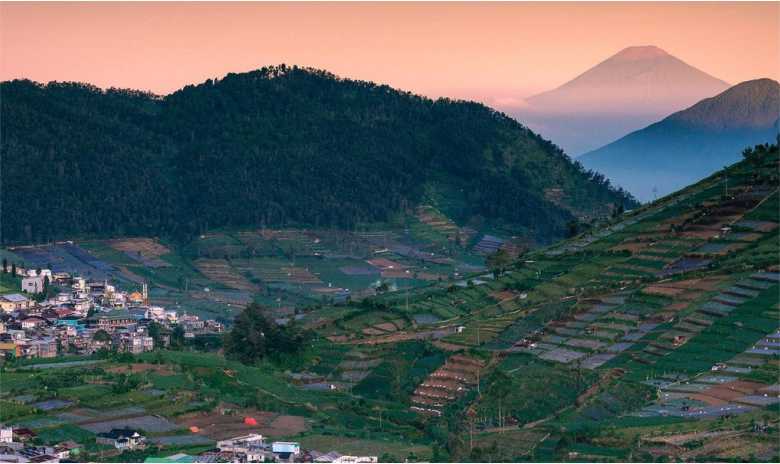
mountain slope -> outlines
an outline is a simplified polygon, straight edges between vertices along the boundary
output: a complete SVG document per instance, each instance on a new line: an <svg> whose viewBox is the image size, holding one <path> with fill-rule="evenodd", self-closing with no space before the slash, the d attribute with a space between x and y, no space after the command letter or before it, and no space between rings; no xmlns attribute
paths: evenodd
<svg viewBox="0 0 780 464"><path fill-rule="evenodd" d="M532 250L493 279L479 278L422 287L410 293L392 291L362 301L354 306L360 317L344 313L317 320L318 329L347 346L384 347L388 363L403 358L397 340L437 339L431 344L450 355L433 363L428 376L393 399L429 422L444 424L466 435L476 421L481 426L473 447L467 438L448 447L452 461L515 462L522 452L532 461L565 461L573 456L603 461L630 454L640 462L650 462L661 453L680 461L706 446L708 457L724 461L736 451L745 454L768 435L754 427L755 417L776 414L775 402L750 402L754 391L771 393L780 372L771 352L778 333L780 268L777 259L780 248L778 216L778 147L774 145L750 148L745 159L693 185L545 249ZM355 387L368 400L388 400L375 385L391 383L385 366L376 368ZM427 321L389 335L368 330L378 321L403 316ZM739 427L739 441L711 435L712 423L729 411L729 431ZM575 439L546 439L552 435L565 436L584 427L589 431ZM765 453L767 461L776 462L780 444ZM679 446L690 439L695 429L698 442L695 447ZM446 382L455 372L461 373L459 382ZM441 433L432 437L444 441L451 435ZM662 441L671 436L677 437L674 443Z"/></svg>
<svg viewBox="0 0 780 464"><path fill-rule="evenodd" d="M542 135L555 141L569 153L576 156L599 147L620 137L691 105L702 99L718 94L728 88L728 84L692 66L654 46L639 46L626 48L555 89L527 98L528 107L518 110L516 116Z"/></svg>
<svg viewBox="0 0 780 464"><path fill-rule="evenodd" d="M633 200L609 187L600 176L585 172L554 146L506 116L476 103L432 100L371 83L341 79L322 71L278 66L190 86L163 98L130 91L102 91L82 84L52 84L44 86L24 80L2 83L3 186L3 239L7 241L37 241L77 234L105 235L142 232L186 238L212 228L288 224L351 227L364 222L383 221L418 204L430 184L461 197L451 214L462 222L476 215L544 240L563 235L566 223L575 215L606 214L614 203L631 207ZM545 188L563 189L563 198L553 203L544 197Z"/></svg>
<svg viewBox="0 0 780 464"><path fill-rule="evenodd" d="M577 159L586 167L600 172L644 201L666 194L709 175L724 166L737 161L743 148L748 145L774 141L778 132L778 119L780 115L780 85L771 79L759 79L741 83L714 97L706 99L687 109L671 115L663 120L626 136L604 147L586 154Z"/></svg>

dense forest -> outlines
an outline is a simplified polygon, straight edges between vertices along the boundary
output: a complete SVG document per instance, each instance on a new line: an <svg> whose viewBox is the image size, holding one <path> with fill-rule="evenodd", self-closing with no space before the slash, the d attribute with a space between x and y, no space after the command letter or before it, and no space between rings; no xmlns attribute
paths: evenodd
<svg viewBox="0 0 780 464"><path fill-rule="evenodd" d="M2 158L2 243L37 242L80 235L121 235L150 234L185 239L214 227L302 225L350 228L365 222L381 221L418 204L431 184L458 194L459 200L451 212L459 222L476 216L526 230L539 237L563 236L566 223L576 215L607 214L613 205L634 206L634 200L624 192L611 187L601 175L588 172L557 148L509 117L477 103L441 99L433 100L368 82L340 79L327 72L281 65L188 86L164 98L129 90L102 90L82 83L51 83L47 85L21 80L0 83L0 146ZM549 188L563 189L563 197L552 203L543 194Z"/></svg>

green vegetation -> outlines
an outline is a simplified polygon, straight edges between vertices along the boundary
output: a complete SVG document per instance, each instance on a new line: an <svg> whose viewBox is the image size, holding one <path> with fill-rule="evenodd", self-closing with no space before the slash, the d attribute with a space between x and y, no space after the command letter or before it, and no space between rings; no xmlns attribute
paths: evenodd
<svg viewBox="0 0 780 464"><path fill-rule="evenodd" d="M530 230L543 240L561 236L574 211L609 214L602 205L617 203L636 205L627 195L610 187L602 176L586 172L554 146L512 119L479 104L442 99L434 101L372 83L340 79L326 72L281 65L189 86L163 98L135 91L112 89L104 92L86 84L15 81L2 83L2 115L2 119L4 174L3 239L9 242L39 242L77 235L160 235L177 238L194 237L211 228L293 224L351 227L364 222L386 221L407 206L421 203L427 184L442 184L442 189L461 190L466 200L448 212L462 222L476 216ZM544 188L562 188L565 208L545 200ZM44 194L39 202L31 203L28 192ZM74 214L62 215L43 213L66 208ZM92 183L92 179L111 179L111 183Z"/></svg>
<svg viewBox="0 0 780 464"><path fill-rule="evenodd" d="M279 326L265 316L263 308L253 303L248 306L235 318L232 329L226 338L225 347L226 356L232 359L236 359L246 364L252 364L267 357L276 360L286 356L293 356L304 348L311 337L311 333L299 331L294 325Z"/></svg>

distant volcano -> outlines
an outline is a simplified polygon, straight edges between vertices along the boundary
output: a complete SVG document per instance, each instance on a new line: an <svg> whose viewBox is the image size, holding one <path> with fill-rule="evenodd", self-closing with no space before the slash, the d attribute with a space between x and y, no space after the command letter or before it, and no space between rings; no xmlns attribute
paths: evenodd
<svg viewBox="0 0 780 464"><path fill-rule="evenodd" d="M708 97L714 96L728 88L729 84L687 64L656 46L636 46L626 48L566 83L555 89L527 98L528 107L515 112L516 117L560 146L570 154L577 155L601 146Z"/></svg>
<svg viewBox="0 0 780 464"><path fill-rule="evenodd" d="M656 113L665 115L691 105L700 100L717 94L728 88L729 84L689 65L656 46L639 46L626 48L558 88L527 98L528 103L541 110L559 112L580 112L633 114L640 113Z"/></svg>

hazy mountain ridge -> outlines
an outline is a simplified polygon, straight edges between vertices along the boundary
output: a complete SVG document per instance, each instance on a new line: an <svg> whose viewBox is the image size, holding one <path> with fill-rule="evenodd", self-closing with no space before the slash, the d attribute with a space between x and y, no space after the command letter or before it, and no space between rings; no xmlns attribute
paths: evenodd
<svg viewBox="0 0 780 464"><path fill-rule="evenodd" d="M738 160L743 148L750 145L774 141L777 137L780 114L780 84L770 79L758 79L741 83L714 97L703 100L689 108L673 114L658 122L578 158L583 165L603 173L615 183L629 190L641 200L649 200L656 196L664 195L704 177L721 168Z"/></svg>

